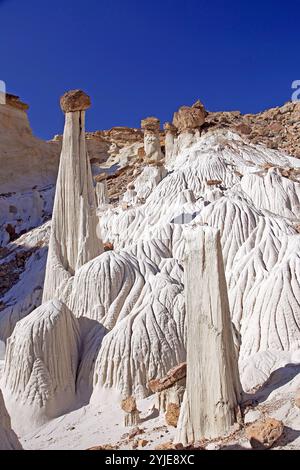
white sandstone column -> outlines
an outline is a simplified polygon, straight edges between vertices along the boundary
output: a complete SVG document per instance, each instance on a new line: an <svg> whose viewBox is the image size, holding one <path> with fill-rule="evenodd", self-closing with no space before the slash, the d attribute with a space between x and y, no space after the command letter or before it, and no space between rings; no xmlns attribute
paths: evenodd
<svg viewBox="0 0 300 470"><path fill-rule="evenodd" d="M108 181L104 180L96 183L95 191L96 193L96 199L98 208L101 208L101 206L107 206L105 205L109 204L109 200L108 193L107 182Z"/></svg>
<svg viewBox="0 0 300 470"><path fill-rule="evenodd" d="M221 436L227 433L229 429L239 418L239 406L242 391L239 377L238 364L233 339L232 325L230 315L226 283L219 231L213 228L196 226L188 229L186 233L185 284L187 335L187 383L179 420L176 442L191 443L204 438L213 438Z"/></svg>
<svg viewBox="0 0 300 470"><path fill-rule="evenodd" d="M167 121L164 125L164 129L166 133L165 136L165 164L167 164L172 158L174 147L175 138L177 133L177 129L176 128L172 123L168 122Z"/></svg>
<svg viewBox="0 0 300 470"><path fill-rule="evenodd" d="M60 161L53 212L49 247L43 296L43 302L51 299L60 293L56 290L63 285L81 266L98 255L103 251L102 241L97 238L96 231L98 220L96 214L96 204L90 164L86 150L85 129L85 110L90 107L90 97L80 90L72 90L63 95L60 101L61 107L65 114L65 123Z"/></svg>

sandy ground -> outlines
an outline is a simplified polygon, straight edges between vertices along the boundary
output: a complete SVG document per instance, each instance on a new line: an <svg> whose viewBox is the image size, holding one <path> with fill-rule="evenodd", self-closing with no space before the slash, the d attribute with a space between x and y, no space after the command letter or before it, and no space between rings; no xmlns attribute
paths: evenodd
<svg viewBox="0 0 300 470"><path fill-rule="evenodd" d="M133 428L124 427L123 413L118 402L114 406L108 403L101 406L91 404L51 421L33 433L25 436L22 440L22 444L25 449L46 449L50 450L61 449L86 449L93 446L105 445L109 444L122 449L131 449L134 440L144 439L148 441L148 445L143 448L153 448L161 442L171 441L174 435L175 428L166 428L165 423L164 416L154 412L151 409L154 404L154 396L138 402L138 407L141 412L141 423L137 426L141 430L145 431L127 442L127 435Z"/></svg>
<svg viewBox="0 0 300 470"><path fill-rule="evenodd" d="M154 396L138 401L138 408L141 412L141 422L137 427L143 432L128 439L128 433L132 432L132 428L124 427L123 413L117 400L113 406L108 396L102 404L90 404L49 422L41 428L20 439L25 449L87 449L94 446L105 445L111 445L115 448L124 449L131 449L141 439L148 441L143 449L154 449L157 445L174 440L176 429L166 425L163 413L159 415L157 410L153 410L155 403ZM291 365L286 367L273 376L262 388L253 395L248 395L248 399L252 400L253 406L246 407L245 418L245 424L252 422L265 416L273 417L282 421L285 427L283 434L273 449L300 449L300 409L296 406L294 401L295 393L300 387L300 366ZM234 431L229 437L208 441L204 444L207 449L249 449L250 445L244 434L244 429Z"/></svg>

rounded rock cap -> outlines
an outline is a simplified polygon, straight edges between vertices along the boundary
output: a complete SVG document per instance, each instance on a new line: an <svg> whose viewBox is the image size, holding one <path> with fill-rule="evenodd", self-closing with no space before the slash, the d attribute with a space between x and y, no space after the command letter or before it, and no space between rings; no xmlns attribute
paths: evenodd
<svg viewBox="0 0 300 470"><path fill-rule="evenodd" d="M66 113L71 112L82 111L87 109L91 106L91 102L90 98L86 93L79 89L75 90L71 90L65 93L60 99L60 104L62 111Z"/></svg>
<svg viewBox="0 0 300 470"><path fill-rule="evenodd" d="M148 117L142 120L141 121L141 128L144 130L154 131L159 131L160 125L160 121L158 118L154 117Z"/></svg>

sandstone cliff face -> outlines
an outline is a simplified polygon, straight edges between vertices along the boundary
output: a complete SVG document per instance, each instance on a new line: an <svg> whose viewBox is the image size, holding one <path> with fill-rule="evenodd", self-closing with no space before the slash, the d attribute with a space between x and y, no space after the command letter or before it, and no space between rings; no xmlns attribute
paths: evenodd
<svg viewBox="0 0 300 470"><path fill-rule="evenodd" d="M37 185L41 187L55 182L58 167L60 146L56 143L47 143L33 136L26 111L28 106L12 95L7 95L6 105L0 105L0 164L1 168L0 177L0 193L28 190Z"/></svg>

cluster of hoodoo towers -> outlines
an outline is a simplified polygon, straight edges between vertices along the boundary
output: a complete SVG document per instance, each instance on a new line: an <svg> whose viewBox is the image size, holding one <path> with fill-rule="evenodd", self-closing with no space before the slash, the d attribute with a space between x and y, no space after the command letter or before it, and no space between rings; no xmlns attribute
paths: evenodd
<svg viewBox="0 0 300 470"><path fill-rule="evenodd" d="M238 369L238 353L234 345L219 231L206 227L194 227L186 231L185 292L187 315L187 370L186 391L184 395L178 426L177 441L186 443L196 441L204 437L217 437L225 434L233 423L240 419L239 405L241 398L241 388ZM51 237L44 289L44 301L55 297L55 292L66 277L72 276L77 269L102 252L102 242L96 236L96 205L91 172L85 144L85 111L90 105L90 98L81 91L72 91L65 94L61 100L62 109L66 114L66 119L52 222ZM163 157L161 150L159 132L159 120L155 118L142 119L141 127L144 131L144 148L147 162L160 162ZM167 159L172 154L174 141L175 127L172 123L165 123Z"/></svg>
<svg viewBox="0 0 300 470"><path fill-rule="evenodd" d="M238 369L238 350L233 337L219 231L206 226L192 225L185 230L184 286L186 309L186 329L187 365L186 388L183 396L177 430L176 441L184 444L194 442L203 438L213 438L226 434L232 425L241 419L239 407L242 393ZM57 334L47 340L64 342L64 335L68 336L72 352L65 350L63 358L56 358L64 365L58 373L72 378L76 373L76 363L80 350L77 324L72 318L71 313L62 301L62 293L69 289L72 278L81 267L103 253L103 245L98 227L97 204L105 204L108 200L106 182L100 182L94 187L85 139L85 111L90 107L90 98L80 90L72 90L61 97L61 107L66 116L53 213L42 306L32 313L29 328L47 329L47 325L42 326L44 311L51 309L51 321L57 324ZM156 164L161 168L164 157L161 150L159 131L159 120L155 118L143 119L145 163ZM166 160L172 158L177 130L174 124L165 123L165 142ZM55 408L64 408L56 395L59 389L55 390L49 377L49 390L44 391L44 402L50 394L49 416L55 416ZM5 398L9 399L7 390L25 394L29 388L14 390L13 377L6 365L4 373ZM191 124L184 116L177 120L181 128L181 138L187 138ZM12 362L15 352L16 342L13 335L8 341L6 355ZM201 103L195 103L193 120L199 124L203 117ZM30 367L36 368L37 378L43 365L38 359ZM66 390L69 385L61 376L61 389ZM45 346L36 343L34 354L38 357L37 349ZM0 412L0 442L3 424ZM14 335L22 333L22 328L17 327ZM62 366L53 364L54 369ZM127 418L127 425L133 421ZM25 349L22 354L30 354ZM37 380L36 388L40 387Z"/></svg>

